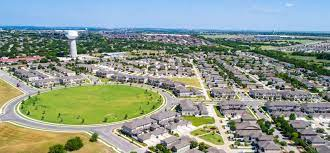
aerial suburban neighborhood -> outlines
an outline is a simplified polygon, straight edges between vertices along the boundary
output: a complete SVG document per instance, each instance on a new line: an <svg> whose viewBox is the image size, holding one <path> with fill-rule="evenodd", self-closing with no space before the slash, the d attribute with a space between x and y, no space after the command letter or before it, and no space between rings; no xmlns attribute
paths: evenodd
<svg viewBox="0 0 330 153"><path fill-rule="evenodd" d="M314 22L323 26L302 25L302 18L310 18L310 12L301 11L298 4L318 8L323 16L330 15L327 7L322 14L320 4L288 1L282 2L253 2L253 6L244 1L234 2L191 2L192 10L182 7L181 1L169 6L162 2L101 2L77 4L69 8L61 3L70 4L74 3L60 0L59 5L48 2L31 2L26 15L7 15L15 20L19 16L19 23L6 19L2 21L3 16L0 10L0 48L0 153L150 153L330 153L330 33L322 27L330 27L315 21L321 19L312 18ZM98 17L113 19L119 16L123 17L110 24L103 23ZM281 18L286 18L287 23L270 14L286 12ZM38 5L45 7L55 6L40 13ZM263 23L253 21L250 16L262 18ZM229 26L232 30L217 30L213 28ZM4 2L0 9L6 11L6 6L13 2ZM290 20L288 16L290 8L296 18ZM259 7L265 5L273 6L274 10ZM228 11L233 5L238 7L234 10ZM141 13L149 19L141 19ZM63 21L74 17L75 21ZM275 29L273 19L280 30ZM261 15L270 16L271 21ZM218 23L222 18L224 23ZM121 20L131 20L126 23ZM227 10L224 14L221 9Z"/></svg>

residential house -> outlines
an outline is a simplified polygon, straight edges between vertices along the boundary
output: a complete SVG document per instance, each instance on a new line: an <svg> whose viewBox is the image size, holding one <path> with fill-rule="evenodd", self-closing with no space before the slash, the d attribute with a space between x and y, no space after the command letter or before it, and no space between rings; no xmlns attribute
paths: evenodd
<svg viewBox="0 0 330 153"><path fill-rule="evenodd" d="M243 114L241 113L245 112L247 104L243 101L223 101L225 102L220 102L219 105L220 112L224 115L231 116L235 116L239 114Z"/></svg>

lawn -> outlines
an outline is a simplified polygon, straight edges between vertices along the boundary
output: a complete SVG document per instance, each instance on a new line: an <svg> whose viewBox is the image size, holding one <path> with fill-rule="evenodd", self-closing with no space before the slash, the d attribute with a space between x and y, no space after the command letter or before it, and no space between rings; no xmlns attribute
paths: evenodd
<svg viewBox="0 0 330 153"><path fill-rule="evenodd" d="M199 82L198 78L194 77L173 77L169 78L170 80L178 82L183 83L188 86L192 87L201 88L200 82Z"/></svg>
<svg viewBox="0 0 330 153"><path fill-rule="evenodd" d="M210 142L216 145L222 145L224 144L222 136L216 133L211 133L209 134L205 134L207 135L200 136L200 138L205 140L206 141Z"/></svg>
<svg viewBox="0 0 330 153"><path fill-rule="evenodd" d="M0 107L2 106L11 99L13 99L13 98L18 96L22 94L22 92L15 88L10 85L4 81L0 79Z"/></svg>
<svg viewBox="0 0 330 153"><path fill-rule="evenodd" d="M202 128L200 128L191 132L192 135L196 136L203 135L209 133L213 131L215 131L218 129L214 126L206 126Z"/></svg>
<svg viewBox="0 0 330 153"><path fill-rule="evenodd" d="M289 55L289 57L301 60L312 61L314 61L318 63L330 63L330 60L322 59L317 59L316 57L312 56L301 56L293 55Z"/></svg>
<svg viewBox="0 0 330 153"><path fill-rule="evenodd" d="M161 106L162 102L162 97L158 94L149 90L136 87L132 87L123 85L106 85L102 86L88 86L69 88L48 92L34 97L32 97L23 103L20 108L21 112L32 118L49 122L67 124L91 124L115 122L137 117L150 112Z"/></svg>
<svg viewBox="0 0 330 153"><path fill-rule="evenodd" d="M214 118L210 117L202 117L188 116L184 116L183 118L188 121L192 122L192 125L197 126L203 125L206 124L211 124L215 123Z"/></svg>
<svg viewBox="0 0 330 153"><path fill-rule="evenodd" d="M114 153L115 151L101 143L98 142L94 143L89 142L90 136L86 134L80 133L59 133L39 131L30 129L23 128L7 123L0 123L0 152L5 153L44 153L48 152L48 148L55 144L63 144L69 139L73 137L78 136L83 139L84 147L74 153L88 153L92 152L99 153Z"/></svg>
<svg viewBox="0 0 330 153"><path fill-rule="evenodd" d="M191 132L192 135L196 136L206 134L209 132L202 128L199 129L197 129Z"/></svg>

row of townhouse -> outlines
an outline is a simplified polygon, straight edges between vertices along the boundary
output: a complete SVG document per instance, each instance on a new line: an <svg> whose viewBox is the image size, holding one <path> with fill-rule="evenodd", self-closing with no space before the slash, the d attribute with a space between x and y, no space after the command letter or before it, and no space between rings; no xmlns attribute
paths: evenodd
<svg viewBox="0 0 330 153"><path fill-rule="evenodd" d="M188 100L182 100L179 105L177 111L182 114L180 115L187 116L208 116L209 114L206 107L203 103L194 104L192 101Z"/></svg>
<svg viewBox="0 0 330 153"><path fill-rule="evenodd" d="M97 74L95 73L100 69L94 65L86 64L77 64L77 67L82 68L83 68L88 72L93 74Z"/></svg>
<svg viewBox="0 0 330 153"><path fill-rule="evenodd" d="M64 67L60 66L55 66L55 70L65 75L66 76L74 76L77 74L75 72Z"/></svg>
<svg viewBox="0 0 330 153"><path fill-rule="evenodd" d="M330 116L330 103L326 102L318 103L306 103L300 104L290 101L275 101L270 102L265 103L265 107L266 107L268 112L275 116L279 116L281 115L288 116L292 113L294 113L298 116L303 116L306 114L310 114L316 116L321 116L327 118L329 118Z"/></svg>
<svg viewBox="0 0 330 153"><path fill-rule="evenodd" d="M233 117L241 114L245 112L247 107L247 106L246 102L242 101L230 100L232 101L225 101L221 102L218 104L219 108L219 110L224 116Z"/></svg>
<svg viewBox="0 0 330 153"><path fill-rule="evenodd" d="M306 121L302 120L292 120L294 121L289 121L290 125L300 134L300 138L304 140L311 145L316 148L319 153L326 153L330 152L330 142L326 140L321 137L322 135L318 133L312 128L310 123Z"/></svg>
<svg viewBox="0 0 330 153"><path fill-rule="evenodd" d="M67 86L74 85L82 84L86 82L86 79L82 76L79 75L75 76L68 76L56 78L51 78L39 80L32 81L32 85L39 88L48 88L53 87L57 85L63 85Z"/></svg>
<svg viewBox="0 0 330 153"><path fill-rule="evenodd" d="M111 71L107 71L101 70L96 72L96 76L105 78L109 78L114 81L125 83L129 82L131 83L135 83L146 84L157 87L170 90L174 93L173 94L179 97L201 96L202 96L202 92L198 89L194 88L188 88L182 83L175 82L171 80L163 78L156 78L144 76L129 75Z"/></svg>
<svg viewBox="0 0 330 153"><path fill-rule="evenodd" d="M165 138L170 136L168 133L176 132L177 129L181 127L186 127L191 126L191 123L187 121L181 119L180 114L179 114L175 112L161 112L148 117L141 119L137 119L127 123L123 124L122 128L121 129L122 133L123 133L137 140L138 141L143 143L150 139L158 139L159 137L163 137Z"/></svg>
<svg viewBox="0 0 330 153"><path fill-rule="evenodd" d="M219 99L234 99L236 96L236 92L230 88L214 88L210 90L210 93L211 97Z"/></svg>
<svg viewBox="0 0 330 153"><path fill-rule="evenodd" d="M49 77L35 70L31 70L19 69L15 69L14 71L14 75L21 79L25 81L28 81L29 82L43 79L47 79Z"/></svg>
<svg viewBox="0 0 330 153"><path fill-rule="evenodd" d="M19 68L13 69L14 75L21 79L30 83L34 86L40 88L46 88L53 87L57 85L72 85L81 84L85 82L86 81L84 77L83 76L75 75L75 73L62 67L56 67L59 69L56 71L59 71L65 75L52 76L54 75L47 75L41 70L27 69L23 69ZM53 71L51 72L56 72L54 71Z"/></svg>
<svg viewBox="0 0 330 153"><path fill-rule="evenodd" d="M196 140L191 138L187 136L178 137L172 136L170 137L165 139L161 141L161 144L172 151L178 153L204 153L204 152L197 149L198 148L192 149L190 148L191 144L192 141L196 141ZM207 152L210 153L226 153L224 150L218 149L215 147L211 147L207 149Z"/></svg>
<svg viewBox="0 0 330 153"><path fill-rule="evenodd" d="M207 86L212 89L213 88L222 88L227 87L227 84L224 79L220 76L218 71L210 64L205 63L201 62L200 61L200 66L199 64L198 68L201 72L203 80L204 79Z"/></svg>
<svg viewBox="0 0 330 153"><path fill-rule="evenodd" d="M169 58L161 59L163 58L159 58L155 59L125 59L125 60L114 63L115 62L108 62L108 64L105 64L113 68L118 71L122 72L126 72L140 74L145 74L161 76L167 77L170 76L186 76L191 77L195 75L193 70L191 66L187 61L180 58L175 58L173 59Z"/></svg>
<svg viewBox="0 0 330 153"><path fill-rule="evenodd" d="M280 146L279 146L273 142L274 138L272 135L267 135L262 132L261 129L257 123L255 118L250 114L246 112L245 112L241 115L241 119L234 120L236 128L235 132L234 130L234 135L233 140L241 142L249 142L254 150L259 153L277 153L282 152Z"/></svg>
<svg viewBox="0 0 330 153"><path fill-rule="evenodd" d="M249 95L253 98L271 100L278 100L282 99L289 100L296 100L305 101L314 98L314 96L310 93L306 91L296 90L297 91L285 90L250 90L249 93Z"/></svg>

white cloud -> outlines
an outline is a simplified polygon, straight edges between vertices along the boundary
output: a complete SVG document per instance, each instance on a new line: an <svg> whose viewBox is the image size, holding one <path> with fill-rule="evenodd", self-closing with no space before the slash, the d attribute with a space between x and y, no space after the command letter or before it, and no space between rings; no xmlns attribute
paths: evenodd
<svg viewBox="0 0 330 153"><path fill-rule="evenodd" d="M285 7L293 7L295 5L292 3L287 2L289 3L285 3Z"/></svg>

